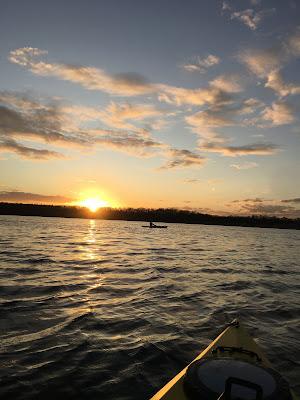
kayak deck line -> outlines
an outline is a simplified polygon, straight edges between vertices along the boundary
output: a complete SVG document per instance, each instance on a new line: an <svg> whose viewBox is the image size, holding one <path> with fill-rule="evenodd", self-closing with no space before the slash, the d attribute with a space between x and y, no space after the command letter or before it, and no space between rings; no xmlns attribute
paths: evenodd
<svg viewBox="0 0 300 400"><path fill-rule="evenodd" d="M212 359L214 356L219 358L217 353L229 352L230 356L233 360L243 360L246 362L253 362L253 357L255 357L257 362L264 368L272 368L272 365L262 350L248 333L243 326L238 320L235 320L227 326L197 357L156 393L150 400L189 400L184 390L184 379L188 369L195 361L200 360ZM299 400L299 399L291 390L292 398L294 400ZM221 399L226 398L221 395Z"/></svg>

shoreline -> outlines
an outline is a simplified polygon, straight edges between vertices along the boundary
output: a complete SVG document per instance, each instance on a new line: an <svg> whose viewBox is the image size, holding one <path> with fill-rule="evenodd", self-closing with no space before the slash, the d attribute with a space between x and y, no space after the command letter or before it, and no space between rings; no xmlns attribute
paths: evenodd
<svg viewBox="0 0 300 400"><path fill-rule="evenodd" d="M77 218L84 219L118 220L144 222L154 221L160 223L178 223L204 225L236 226L245 227L273 228L278 229L289 229L300 230L300 219L293 219L252 215L254 216L223 216L199 213L191 211L167 208L161 209L127 208L123 209L103 208L93 212L84 207L51 205L44 205L17 203L6 203L2 202L0 205L0 215L36 216L43 217Z"/></svg>

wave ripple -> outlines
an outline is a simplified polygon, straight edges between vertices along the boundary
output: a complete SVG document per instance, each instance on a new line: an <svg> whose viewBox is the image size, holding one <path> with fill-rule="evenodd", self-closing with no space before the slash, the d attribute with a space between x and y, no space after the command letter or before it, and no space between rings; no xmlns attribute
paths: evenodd
<svg viewBox="0 0 300 400"><path fill-rule="evenodd" d="M300 232L284 230L212 226L170 225L167 230L142 230L141 223L120 221L102 221L32 217L0 216L1 237L0 242L0 355L1 359L0 388L0 399L94 399L139 400L148 398L199 353L226 323L236 317L244 321L251 333L258 338L275 367L283 373L296 391L300 394L298 338L300 327L299 286Z"/></svg>

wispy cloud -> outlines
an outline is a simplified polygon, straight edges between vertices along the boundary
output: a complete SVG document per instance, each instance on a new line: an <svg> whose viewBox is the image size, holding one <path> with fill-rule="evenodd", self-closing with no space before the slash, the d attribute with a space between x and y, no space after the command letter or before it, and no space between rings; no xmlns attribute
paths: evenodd
<svg viewBox="0 0 300 400"><path fill-rule="evenodd" d="M15 202L32 203L36 203L59 204L71 203L74 199L67 197L58 195L52 196L54 195L46 195L24 192L15 190L13 191L0 191L0 201L7 202Z"/></svg>
<svg viewBox="0 0 300 400"><path fill-rule="evenodd" d="M198 149L205 151L220 153L225 156L235 157L235 156L258 155L271 155L275 154L278 150L278 146L270 143L256 143L239 146L224 145L216 143L208 143L210 142L201 144Z"/></svg>
<svg viewBox="0 0 300 400"><path fill-rule="evenodd" d="M110 75L101 69L92 67L53 63L40 60L40 57L46 55L47 51L36 48L29 47L25 47L14 50L10 52L9 60L14 63L29 69L33 73L42 76L52 76L64 80L79 84L90 90L100 90L107 93L122 96L134 96L153 92L155 89L144 77L136 73L122 73L115 75Z"/></svg>
<svg viewBox="0 0 300 400"><path fill-rule="evenodd" d="M238 113L241 115L244 115L251 114L258 111L260 109L265 106L265 103L258 99L254 98L250 98L243 101L239 110L238 109Z"/></svg>
<svg viewBox="0 0 300 400"><path fill-rule="evenodd" d="M267 121L270 121L271 125L274 126L279 126L289 124L291 124L295 119L293 112L293 107L288 104L289 103L281 102L275 102L269 107L267 107L263 110L262 114L262 118Z"/></svg>
<svg viewBox="0 0 300 400"><path fill-rule="evenodd" d="M202 179L194 178L187 178L183 180L183 183L194 184L204 183L203 182L203 180Z"/></svg>
<svg viewBox="0 0 300 400"><path fill-rule="evenodd" d="M166 148L166 145L158 141L154 140L146 130L134 131L122 131L100 130L96 130L93 132L99 136L95 138L95 143L103 147L121 151L140 157L146 157L153 156L157 150Z"/></svg>
<svg viewBox="0 0 300 400"><path fill-rule="evenodd" d="M68 146L72 145L77 146L83 146L88 144L88 137L80 132L80 130L76 133L69 132L69 127L66 120L64 125L63 117L55 107L49 106L49 108L38 110L23 111L19 109L17 110L12 109L6 106L0 106L0 124L1 128L0 137L5 138L22 138L27 140L31 139Z"/></svg>
<svg viewBox="0 0 300 400"><path fill-rule="evenodd" d="M218 89L222 92L229 93L238 93L242 91L243 91L243 86L241 77L237 74L224 74L219 76L218 76L209 83L211 87Z"/></svg>
<svg viewBox="0 0 300 400"><path fill-rule="evenodd" d="M268 76L268 74L275 70L277 70L281 68L287 57L287 54L282 46L272 48L268 49L246 49L240 52L238 58L240 62L246 65L250 71L259 77L264 78Z"/></svg>
<svg viewBox="0 0 300 400"><path fill-rule="evenodd" d="M26 146L19 143L11 139L7 140L0 138L0 153L2 152L15 153L25 159L36 160L47 160L60 158L64 158L64 155L55 151L51 151L43 149L38 149Z"/></svg>
<svg viewBox="0 0 300 400"><path fill-rule="evenodd" d="M223 1L222 4L222 11L232 10L231 9L231 7L227 1Z"/></svg>
<svg viewBox="0 0 300 400"><path fill-rule="evenodd" d="M209 82L208 86L202 88L190 89L180 87L176 87L168 85L159 85L159 100L166 103L178 106L187 105L199 106L208 105L218 105L232 103L233 99L233 95L243 90L242 82L238 75L228 74L216 77L215 79Z"/></svg>
<svg viewBox="0 0 300 400"><path fill-rule="evenodd" d="M221 88L222 83L221 78L212 82L209 88L204 88L190 89L157 83L151 83L138 74L132 73L126 73L115 75L109 75L101 69L93 67L53 63L42 61L38 57L43 56L48 52L36 48L28 47L12 50L8 59L12 62L29 69L32 73L43 76L52 76L64 80L79 84L90 90L99 90L114 95L130 97L154 93L158 96L161 101L171 104L180 105L184 104L197 105L219 102L224 98L228 97L228 93L236 92L238 87L238 83L225 84L225 80L223 76L223 87ZM210 58L205 64L211 63L217 59ZM232 78L228 77L228 81Z"/></svg>
<svg viewBox="0 0 300 400"><path fill-rule="evenodd" d="M298 26L298 27L294 33L288 37L286 42L285 45L287 50L291 56L295 57L299 57L300 55L300 26Z"/></svg>
<svg viewBox="0 0 300 400"><path fill-rule="evenodd" d="M239 208L239 212L242 214L262 215L282 217L295 218L300 218L300 210L292 206L284 204L284 206L281 201L275 200L268 200L257 198L252 199L235 200L231 203L235 203Z"/></svg>
<svg viewBox="0 0 300 400"><path fill-rule="evenodd" d="M9 94L6 91L3 96L0 92L0 152L5 153L14 153L24 158L35 160L47 160L55 158L63 158L64 155L56 151L30 147L18 141L29 141L42 142L66 147L73 146L85 147L89 142L88 136L84 134L79 130L75 133L68 131L68 125L67 121L57 107L53 104L44 105L25 97L25 95Z"/></svg>
<svg viewBox="0 0 300 400"><path fill-rule="evenodd" d="M30 68L34 66L34 64L37 64L36 58L42 56L47 55L49 51L30 47L25 47L23 48L15 49L10 52L9 60L13 63L15 63L25 67L29 67Z"/></svg>
<svg viewBox="0 0 300 400"><path fill-rule="evenodd" d="M190 125L192 131L198 134L200 139L198 149L209 152L219 153L226 156L263 155L273 155L278 151L278 147L274 144L270 143L254 143L238 146L230 145L231 139L220 132L220 129L233 126L245 126L253 124L259 125L260 117L255 117L248 120L244 118L244 114L250 114L260 110L265 104L257 99L250 98L242 101L237 104L230 100L221 102L214 105L210 105L205 109L185 117L185 121ZM264 119L272 117L266 113L266 107L263 113Z"/></svg>
<svg viewBox="0 0 300 400"><path fill-rule="evenodd" d="M243 200L237 199L238 200L234 200L230 203L262 203L267 200L265 200L260 198L249 198L245 199L241 199Z"/></svg>
<svg viewBox="0 0 300 400"><path fill-rule="evenodd" d="M275 70L269 73L267 77L267 82L265 83L265 87L269 88L275 91L280 97L284 97L289 95L293 95L300 94L300 85L296 84L289 83L285 83L279 71Z"/></svg>
<svg viewBox="0 0 300 400"><path fill-rule="evenodd" d="M234 120L235 112L232 108L226 108L222 106L214 106L204 110L200 111L185 118L187 123L195 128L194 130L200 132L204 130L204 129L225 127L234 125L236 124Z"/></svg>
<svg viewBox="0 0 300 400"><path fill-rule="evenodd" d="M124 127L127 117L134 119L141 119L159 112L150 106L121 106L113 105L110 114L93 108L62 104L54 101L43 103L27 98L24 94L8 93L0 93L0 152L13 152L24 158L45 160L53 158L63 157L63 154L47 149L36 149L19 142L28 141L42 142L48 145L53 145L69 149L71 147L75 149L89 150L99 147L109 147L120 151L124 151L139 156L148 156L157 149L163 147L163 144L153 139L147 129L140 129L130 125L126 129L118 129L89 128L81 124L87 121L99 121L109 114L111 118L111 125L117 125L117 120L121 128L122 122ZM117 118L117 113L121 114L119 120ZM113 118L115 112L116 122Z"/></svg>
<svg viewBox="0 0 300 400"><path fill-rule="evenodd" d="M189 150L183 149L174 149L170 148L172 149L167 150L166 154L168 159L167 162L159 169L165 169L184 168L189 167L198 168L203 166L206 160L206 158L196 153Z"/></svg>
<svg viewBox="0 0 300 400"><path fill-rule="evenodd" d="M241 115L240 107L242 106L236 104L236 93L242 92L242 87L239 76L231 75L222 75L217 77L209 83L208 93L216 95L207 98L204 104L206 107L199 111L189 115L185 116L185 122L191 127L192 131L198 134L201 138L208 139L215 142L223 142L227 140L224 137L217 129L237 125L237 120L235 119Z"/></svg>
<svg viewBox="0 0 300 400"><path fill-rule="evenodd" d="M184 63L181 67L185 70L189 72L197 72L204 73L211 67L220 63L220 58L214 55L211 54L206 57L202 58L198 56L192 57L188 62Z"/></svg>
<svg viewBox="0 0 300 400"><path fill-rule="evenodd" d="M261 23L266 17L270 16L275 13L276 9L272 8L273 9L266 9L258 11L257 11L253 9L247 9L240 11L236 11L232 12L230 17L232 20L235 19L239 20L241 22L252 30L256 30Z"/></svg>
<svg viewBox="0 0 300 400"><path fill-rule="evenodd" d="M276 8L264 9L257 9L261 2L260 0L251 0L250 3L255 8L249 8L241 10L237 10L232 6L230 2L226 1L223 1L222 6L222 14L229 14L231 20L235 20L235 19L239 21L252 30L256 30L265 18L271 16L276 12Z"/></svg>
<svg viewBox="0 0 300 400"><path fill-rule="evenodd" d="M300 88L299 84L291 83L285 83L280 72L284 65L293 58L296 58L300 56L300 29L297 29L294 33L290 35L285 39L276 43L276 46L266 49L246 49L240 52L238 56L239 61L245 65L253 73L260 78L266 79L265 83L265 87L269 88L275 91L275 93L281 97L298 94L300 93Z"/></svg>
<svg viewBox="0 0 300 400"><path fill-rule="evenodd" d="M280 201L283 203L295 203L299 204L298 203L300 204L300 196L299 198L285 199Z"/></svg>
<svg viewBox="0 0 300 400"><path fill-rule="evenodd" d="M258 164L254 162L243 162L245 163L241 163L231 164L230 166L235 169L240 170L246 170L258 167Z"/></svg>
<svg viewBox="0 0 300 400"><path fill-rule="evenodd" d="M261 119L270 123L264 127L275 126L292 120L292 112L288 113L288 106L276 103L259 111L264 105L259 99L238 99L239 94L244 90L244 83L240 76L235 74L219 75L202 88L191 89L163 84L154 84L132 75L112 76L98 68L67 65L47 62L39 60L46 55L45 51L29 47L12 51L10 55L11 62L16 63L39 75L52 76L78 83L89 89L103 91L112 95L127 96L137 96L143 94L155 94L161 102L167 103L166 107L173 106L190 106L190 112L194 111L192 106L203 107L199 110L183 117L189 128L201 138L198 149L228 156L243 155L271 155L277 151L277 146L270 143L252 143L240 146L228 145L232 141L219 130L228 127L235 126L260 125ZM150 104L136 104L111 102L105 109L67 105L39 108L36 104L32 109L24 104L17 104L16 99L10 110L6 110L6 115L11 114L10 125L17 123L22 127L6 129L5 136L14 140L25 137L34 138L61 145L74 145L90 148L97 146L107 147L144 157L155 154L157 150L169 147L154 139L145 128L152 129L166 123L161 117L170 114L157 108ZM281 53L287 53L283 45L279 50L261 51L261 57L257 57L257 51L245 50L239 57L255 74L265 77L282 63ZM198 59L198 64L208 68L220 61L211 55L204 59ZM177 161L169 162L169 166L189 164L186 157L180 161L175 157ZM92 129L87 127L84 123L91 120L99 126ZM298 41L294 39L289 45L296 54ZM252 116L247 120L244 115L260 112L260 116ZM142 128L138 123L143 123Z"/></svg>
<svg viewBox="0 0 300 400"><path fill-rule="evenodd" d="M156 117L160 117L164 114L162 110L159 110L152 105L142 104L132 104L128 103L118 104L112 101L104 111L99 112L98 118L108 126L118 129L136 129L136 127L127 121L143 121L150 118Z"/></svg>
<svg viewBox="0 0 300 400"><path fill-rule="evenodd" d="M70 104L62 104L60 107L60 112L70 117L73 122L77 120L77 123L94 122L100 122L106 125L107 127L122 130L135 130L139 129L136 123L141 122L145 128L150 126L152 130L158 130L168 125L167 117L172 116L173 114L157 108L151 104L133 104L128 102L124 103L119 103L112 101L104 108L99 108Z"/></svg>
<svg viewBox="0 0 300 400"><path fill-rule="evenodd" d="M207 104L213 104L217 103L226 102L231 98L229 94L214 87L203 88L197 89L189 89L180 87L176 87L165 85L160 85L159 100L166 103L171 104L178 106L185 105L201 106Z"/></svg>

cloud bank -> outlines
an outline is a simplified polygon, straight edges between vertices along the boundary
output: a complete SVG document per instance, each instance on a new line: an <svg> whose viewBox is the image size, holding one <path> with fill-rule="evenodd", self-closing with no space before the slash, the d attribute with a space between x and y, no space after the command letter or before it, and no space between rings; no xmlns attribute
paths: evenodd
<svg viewBox="0 0 300 400"><path fill-rule="evenodd" d="M259 198L254 198L252 199L235 200L231 202L235 204L239 208L239 213L249 215L261 215L281 217L294 218L300 218L300 209L297 208L288 204L282 204L283 201L273 200L267 200ZM286 202L289 203L289 201Z"/></svg>
<svg viewBox="0 0 300 400"><path fill-rule="evenodd" d="M45 195L33 193L24 192L15 190L16 191L0 191L0 201L5 202L28 203L36 203L59 204L71 203L74 199L67 197L58 195L52 196L54 195Z"/></svg>
<svg viewBox="0 0 300 400"><path fill-rule="evenodd" d="M48 146L61 147L65 150L77 149L82 151L91 150L101 147L111 148L140 156L153 154L155 150L165 145L153 139L148 131L125 123L127 119L142 120L147 117L161 114L150 106L110 105L108 110L101 111L94 108L66 105L59 102L39 102L23 94L0 92L0 152L7 152L14 153L26 159L45 160L65 157L63 153L53 150L28 147L23 141L32 141L39 144L43 143ZM104 120L117 129L87 128L83 123L92 121L98 123Z"/></svg>
<svg viewBox="0 0 300 400"><path fill-rule="evenodd" d="M170 107L181 108L185 114L183 118L190 130L198 135L198 150L230 156L242 156L249 155L264 156L276 154L279 147L272 143L249 143L241 145L231 145L232 139L222 132L223 128L235 127L256 126L260 128L269 128L292 123L295 119L292 107L281 99L268 106L258 99L240 97L245 88L245 81L237 74L220 75L209 81L205 87L197 88L186 88L158 83L152 83L137 73L122 73L115 75L109 74L100 68L72 65L47 61L47 51L29 47L12 50L9 58L12 63L22 66L37 75L54 77L78 84L89 90L98 90L114 96L130 97L139 96L154 96L170 110L164 111L151 104L136 104L112 101L102 110L90 107L72 106L57 107L51 111L48 107L34 108L30 116L36 124L40 121L40 126L34 127L32 123L29 130L29 111L22 99L18 99L19 103L14 102L12 113L22 109L22 113L14 116L26 127L9 132L10 139L15 140L25 135L52 143L91 148L99 146L127 152L142 157L153 154L160 149L173 147L162 143L152 137L150 130L159 129L167 124L166 118L172 114ZM253 73L260 78L266 79L265 87L270 88L281 96L298 93L298 86L284 83L279 71L283 64L290 58L300 54L300 36L298 31L273 49L245 49L239 55L239 60ZM221 60L216 56L211 54L204 58L197 57L194 63L188 63L183 66L186 70L200 72L218 64ZM264 17L262 11L250 16L253 23ZM97 122L98 128L88 129L83 124L89 121ZM42 128L43 123L47 128L45 133ZM224 9L232 9L224 3ZM171 152L162 152L172 157Z"/></svg>

